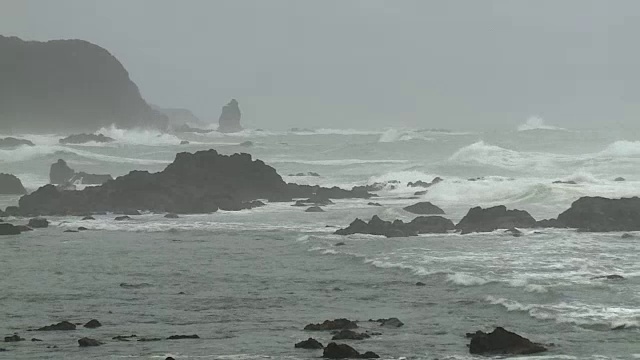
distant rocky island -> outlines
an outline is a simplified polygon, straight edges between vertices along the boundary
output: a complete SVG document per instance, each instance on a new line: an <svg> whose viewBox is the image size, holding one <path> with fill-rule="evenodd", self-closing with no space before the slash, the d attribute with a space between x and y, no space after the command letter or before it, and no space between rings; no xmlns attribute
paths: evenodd
<svg viewBox="0 0 640 360"><path fill-rule="evenodd" d="M221 114L219 118L219 125L218 130L219 132L228 133L238 132L243 129L240 123L241 117L241 113L239 107L238 101L236 99L232 99L228 104L223 107Z"/></svg>
<svg viewBox="0 0 640 360"><path fill-rule="evenodd" d="M168 124L168 117L150 106L142 97L137 86L130 78L126 69L115 57L102 47L83 40L24 41L20 38L0 36L0 132L37 132L42 133L67 129L91 131L113 124L120 128L147 127L165 129Z"/></svg>

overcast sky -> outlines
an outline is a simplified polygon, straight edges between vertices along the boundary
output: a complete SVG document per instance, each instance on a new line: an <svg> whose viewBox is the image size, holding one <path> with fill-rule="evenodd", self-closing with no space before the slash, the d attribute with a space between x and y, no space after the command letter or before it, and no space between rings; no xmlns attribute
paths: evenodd
<svg viewBox="0 0 640 360"><path fill-rule="evenodd" d="M216 120L221 107L231 98L239 99L245 125L264 128L319 127L381 128L393 126L467 128L515 127L531 116L543 117L548 124L569 127L584 127L640 124L640 50L637 45L640 32L640 1L538 0L532 1L384 0L289 0L215 0L189 1L141 0L60 0L56 1L2 0L0 7L0 34L35 40L74 38L87 40L106 48L122 62L148 102L165 107L188 108L205 120Z"/></svg>

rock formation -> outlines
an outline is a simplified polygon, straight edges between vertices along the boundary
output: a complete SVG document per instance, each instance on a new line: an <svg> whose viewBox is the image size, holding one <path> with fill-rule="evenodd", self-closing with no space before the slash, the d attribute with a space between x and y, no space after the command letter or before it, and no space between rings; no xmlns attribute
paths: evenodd
<svg viewBox="0 0 640 360"><path fill-rule="evenodd" d="M219 132L228 133L238 132L242 130L242 127L240 123L241 118L241 114L238 103L236 99L232 99L228 104L223 107L222 112L219 118L219 125L218 130Z"/></svg>
<svg viewBox="0 0 640 360"><path fill-rule="evenodd" d="M111 175L105 174L90 174L83 172L76 172L68 166L65 160L59 159L56 163L52 164L50 170L50 184L63 185L73 184L77 182L87 185L101 185L112 179Z"/></svg>
<svg viewBox="0 0 640 360"><path fill-rule="evenodd" d="M636 197L629 198L611 199L600 197L583 197L572 203L570 208L559 215L555 226L562 227L577 228L585 231L598 232L621 231L636 231L640 230L640 198Z"/></svg>
<svg viewBox="0 0 640 360"><path fill-rule="evenodd" d="M0 173L0 194L5 195L19 195L26 194L26 190L19 179L15 176L11 174Z"/></svg>
<svg viewBox="0 0 640 360"><path fill-rule="evenodd" d="M25 215L73 215L109 212L123 213L134 209L165 213L207 213L221 210L239 210L264 205L255 199L267 199L271 201L290 201L294 198L318 196L332 198L355 198L372 196L368 192L350 191L337 188L326 188L285 183L273 168L258 160L253 160L249 154L220 155L214 150L192 153L179 153L173 162L160 172L135 171L99 186L86 188L82 190L61 190L52 185L46 185L20 199L18 213Z"/></svg>
<svg viewBox="0 0 640 360"><path fill-rule="evenodd" d="M44 42L32 41L24 41L16 37L8 37L0 36L0 132L39 132L43 133L68 129L95 131L99 128L113 124L121 128L143 127L166 128L168 120L166 116L152 109L141 96L138 87L131 80L128 73L120 62L105 49L91 43L80 40L56 40Z"/></svg>
<svg viewBox="0 0 640 360"><path fill-rule="evenodd" d="M59 140L59 144L82 144L90 142L107 143L115 141L114 139L106 136L102 134L86 134L73 134Z"/></svg>
<svg viewBox="0 0 640 360"><path fill-rule="evenodd" d="M0 149L10 149L25 145L28 146L35 146L35 144L29 140L10 137L8 137L0 139ZM0 127L2 126L1 124Z"/></svg>
<svg viewBox="0 0 640 360"><path fill-rule="evenodd" d="M532 228L537 226L537 222L530 214L525 211L519 210L508 210L503 205L484 209L480 207L475 207L470 209L463 219L456 225L456 229L460 231L464 234L475 232L490 232L499 229L524 228Z"/></svg>
<svg viewBox="0 0 640 360"><path fill-rule="evenodd" d="M451 220L438 216L425 216L417 217L407 224L400 220L396 220L392 222L382 220L375 214L371 220L367 223L359 219L354 220L347 228L337 230L334 234L341 235L349 235L358 233L362 234L381 235L388 237L402 237L415 236L419 234L436 233L445 233L456 228Z"/></svg>
<svg viewBox="0 0 640 360"><path fill-rule="evenodd" d="M517 334L508 331L501 327L497 327L492 333L485 333L480 331L466 335L471 338L471 342L469 346L469 350L471 354L487 355L524 355L538 353L548 350L541 345L534 343L527 339Z"/></svg>
<svg viewBox="0 0 640 360"><path fill-rule="evenodd" d="M429 202L421 202L402 208L406 211L414 214L425 215L433 215L446 214L443 210L437 206Z"/></svg>

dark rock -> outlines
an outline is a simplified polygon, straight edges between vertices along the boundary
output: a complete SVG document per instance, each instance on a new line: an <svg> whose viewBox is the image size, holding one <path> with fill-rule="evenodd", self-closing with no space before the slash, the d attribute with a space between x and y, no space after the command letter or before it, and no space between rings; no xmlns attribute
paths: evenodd
<svg viewBox="0 0 640 360"><path fill-rule="evenodd" d="M247 147L251 147L255 144L251 141L245 141L241 143L240 142L239 146Z"/></svg>
<svg viewBox="0 0 640 360"><path fill-rule="evenodd" d="M363 340L371 337L369 335L365 333L358 333L351 330L345 329L344 329L335 334L332 338L332 340Z"/></svg>
<svg viewBox="0 0 640 360"><path fill-rule="evenodd" d="M36 338L32 338L31 341L34 342L42 342L43 340Z"/></svg>
<svg viewBox="0 0 640 360"><path fill-rule="evenodd" d="M65 331L74 330L76 329L76 325L67 321L62 321L62 322L55 324L42 327L37 329L36 331Z"/></svg>
<svg viewBox="0 0 640 360"><path fill-rule="evenodd" d="M165 215L164 214L164 218L168 218L173 219L179 218L179 216L177 214L173 213L169 213Z"/></svg>
<svg viewBox="0 0 640 360"><path fill-rule="evenodd" d="M120 221L129 220L132 218L126 215L123 216L118 216L113 219L116 221Z"/></svg>
<svg viewBox="0 0 640 360"><path fill-rule="evenodd" d="M172 357L166 357L165 360L176 360Z"/></svg>
<svg viewBox="0 0 640 360"><path fill-rule="evenodd" d="M556 219L544 219L536 222L536 227L541 228L562 228L567 227L562 224Z"/></svg>
<svg viewBox="0 0 640 360"><path fill-rule="evenodd" d="M173 335L168 337L167 339L169 340L173 340L190 339L197 339L201 338L197 335L195 334L191 335Z"/></svg>
<svg viewBox="0 0 640 360"><path fill-rule="evenodd" d="M402 221L398 220L391 222L382 220L376 215L374 215L371 220L367 223L359 219L354 220L347 228L337 230L334 234L341 235L347 235L359 233L361 234L382 235L389 237L399 237L414 236L418 233L407 227Z"/></svg>
<svg viewBox="0 0 640 360"><path fill-rule="evenodd" d="M419 180L414 182L410 182L406 185L409 187L422 187L427 188L432 186L444 180L439 177L435 177L431 182L426 182Z"/></svg>
<svg viewBox="0 0 640 360"><path fill-rule="evenodd" d="M94 220L96 219L92 216L86 216L82 218L83 221L90 220Z"/></svg>
<svg viewBox="0 0 640 360"><path fill-rule="evenodd" d="M49 175L51 184L65 185L77 183L88 185L101 185L112 179L111 175L105 174L91 174L84 172L76 172L68 166L64 160L60 159L57 162L51 165Z"/></svg>
<svg viewBox="0 0 640 360"><path fill-rule="evenodd" d="M32 228L47 228L49 225L49 221L43 218L33 218L31 219L30 219L27 225L28 226Z"/></svg>
<svg viewBox="0 0 640 360"><path fill-rule="evenodd" d="M379 203L374 202L370 202L366 205L380 207L383 206Z"/></svg>
<svg viewBox="0 0 640 360"><path fill-rule="evenodd" d="M418 282L414 285L419 286L426 286L426 284L422 282Z"/></svg>
<svg viewBox="0 0 640 360"><path fill-rule="evenodd" d="M19 235L21 232L20 228L11 224L7 223L0 223L0 235Z"/></svg>
<svg viewBox="0 0 640 360"><path fill-rule="evenodd" d="M413 194L415 196L420 196L425 195L429 192L426 190L422 191L418 191Z"/></svg>
<svg viewBox="0 0 640 360"><path fill-rule="evenodd" d="M621 235L622 240L623 239L628 239L636 237L632 234L628 233L625 233Z"/></svg>
<svg viewBox="0 0 640 360"><path fill-rule="evenodd" d="M103 343L97 340L85 337L78 340L78 342L80 347L90 347L99 346L103 344Z"/></svg>
<svg viewBox="0 0 640 360"><path fill-rule="evenodd" d="M335 246L342 246L347 245L343 242L339 242L334 245Z"/></svg>
<svg viewBox="0 0 640 360"><path fill-rule="evenodd" d="M636 231L640 230L640 198L636 197L616 199L611 199L600 197L583 197L572 203L570 208L558 216L557 222L565 227L581 229L585 231L596 232L627 231Z"/></svg>
<svg viewBox="0 0 640 360"><path fill-rule="evenodd" d="M79 232L78 230L68 229L63 231L65 233L75 233Z"/></svg>
<svg viewBox="0 0 640 360"><path fill-rule="evenodd" d="M462 235L474 232L490 232L498 229L523 228L531 228L536 227L537 223L535 219L530 214L525 211L517 210L507 210L505 206L497 206L485 209L478 207L472 208L456 226L457 230L461 231Z"/></svg>
<svg viewBox="0 0 640 360"><path fill-rule="evenodd" d="M429 202L420 202L413 205L407 206L402 209L406 211L415 214L425 215L434 214L445 214L445 212L440 208L436 206Z"/></svg>
<svg viewBox="0 0 640 360"><path fill-rule="evenodd" d="M7 137L5 138L0 138L0 149L6 149L15 148L21 146L34 146L36 145L32 142L28 140L24 139L20 139L12 137Z"/></svg>
<svg viewBox="0 0 640 360"><path fill-rule="evenodd" d="M409 223L407 225L408 228L415 232L419 234L446 233L455 229L455 226L452 221L443 217L439 216L419 216L414 219Z"/></svg>
<svg viewBox="0 0 640 360"><path fill-rule="evenodd" d="M98 320L94 319L91 320L85 324L84 325L85 328L89 328L91 329L101 327L102 325Z"/></svg>
<svg viewBox="0 0 640 360"><path fill-rule="evenodd" d="M360 358L364 358L368 359L375 358L380 358L377 354L369 351L363 354L361 354L357 351L348 345L344 344L337 344L331 341L323 351L323 358L338 359L347 359L351 358L355 359Z"/></svg>
<svg viewBox="0 0 640 360"><path fill-rule="evenodd" d="M309 349L323 349L324 347L321 343L316 340L312 338L308 338L308 339L297 343L293 346L296 348Z"/></svg>
<svg viewBox="0 0 640 360"><path fill-rule="evenodd" d="M27 193L27 192L20 180L15 176L11 174L0 173L0 195L22 195Z"/></svg>
<svg viewBox="0 0 640 360"><path fill-rule="evenodd" d="M324 211L321 207L317 206L313 206L306 209L305 212L324 212Z"/></svg>
<svg viewBox="0 0 640 360"><path fill-rule="evenodd" d="M112 338L113 340L124 341L129 341L129 339L136 338L137 338L137 335L120 335Z"/></svg>
<svg viewBox="0 0 640 360"><path fill-rule="evenodd" d="M34 230L26 225L16 225L15 227L21 232L33 231Z"/></svg>
<svg viewBox="0 0 640 360"><path fill-rule="evenodd" d="M353 321L343 318L339 319L331 320L326 320L320 324L309 324L305 326L304 330L313 331L329 331L334 330L353 329L358 328L358 325Z"/></svg>
<svg viewBox="0 0 640 360"><path fill-rule="evenodd" d="M238 132L242 130L242 127L240 123L241 117L241 112L238 103L236 99L232 99L228 104L223 107L222 112L219 118L219 123L218 132L229 133Z"/></svg>
<svg viewBox="0 0 640 360"><path fill-rule="evenodd" d="M140 338L136 341L141 342L152 342L165 340L161 338Z"/></svg>
<svg viewBox="0 0 640 360"><path fill-rule="evenodd" d="M115 139L106 136L102 134L89 134L83 133L81 134L73 134L59 140L59 144L83 144L91 142L103 143L107 143L115 141Z"/></svg>
<svg viewBox="0 0 640 360"><path fill-rule="evenodd" d="M182 140L180 143L180 145L189 145L190 143L190 142L186 140Z"/></svg>
<svg viewBox="0 0 640 360"><path fill-rule="evenodd" d="M19 335L15 334L11 336L4 337L4 341L7 342L15 342L24 341L25 339L20 337Z"/></svg>
<svg viewBox="0 0 640 360"><path fill-rule="evenodd" d="M575 185L578 183L575 181L562 181L559 180L551 182L554 184L564 184Z"/></svg>
<svg viewBox="0 0 640 360"><path fill-rule="evenodd" d="M307 175L309 176L316 177L320 177L320 174L319 174L315 172L308 172Z"/></svg>
<svg viewBox="0 0 640 360"><path fill-rule="evenodd" d="M614 179L614 181L619 182L627 181L626 180L626 179L622 177L618 177Z"/></svg>
<svg viewBox="0 0 640 360"><path fill-rule="evenodd" d="M508 331L501 327L497 327L493 332L489 333L477 332L471 336L471 342L469 346L469 350L471 354L488 355L523 355L539 353L548 350L540 344L534 343L527 339L517 334Z"/></svg>
<svg viewBox="0 0 640 360"><path fill-rule="evenodd" d="M381 323L380 324L380 326L395 328L401 327L405 324L397 318L387 318L389 319L385 319L371 320L369 321Z"/></svg>
<svg viewBox="0 0 640 360"><path fill-rule="evenodd" d="M85 227L80 226L82 227L78 227L77 230L80 231L85 231L89 229Z"/></svg>
<svg viewBox="0 0 640 360"><path fill-rule="evenodd" d="M598 279L615 280L624 280L624 277L620 275L614 274L610 275L606 275L593 277L591 279Z"/></svg>
<svg viewBox="0 0 640 360"><path fill-rule="evenodd" d="M520 237L524 234L521 231L515 228L512 228L507 230L504 232L512 235L512 236L516 237Z"/></svg>

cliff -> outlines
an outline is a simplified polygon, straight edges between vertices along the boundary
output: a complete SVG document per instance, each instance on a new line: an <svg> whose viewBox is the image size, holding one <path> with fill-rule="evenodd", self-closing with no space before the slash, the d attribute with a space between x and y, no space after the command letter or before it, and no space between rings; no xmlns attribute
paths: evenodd
<svg viewBox="0 0 640 360"><path fill-rule="evenodd" d="M78 40L57 40L44 42L24 41L16 37L8 37L0 36L0 131L6 132L17 131L46 132L68 129L94 131L101 127L113 124L121 128L142 127L166 128L168 121L166 116L151 108L142 97L136 84L132 82L127 71L119 61L105 49L86 41Z"/></svg>

